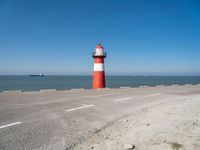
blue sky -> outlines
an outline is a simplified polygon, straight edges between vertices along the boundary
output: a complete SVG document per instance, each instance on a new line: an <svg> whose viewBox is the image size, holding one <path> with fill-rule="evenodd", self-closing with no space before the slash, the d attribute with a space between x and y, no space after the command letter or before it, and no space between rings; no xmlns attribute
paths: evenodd
<svg viewBox="0 0 200 150"><path fill-rule="evenodd" d="M108 55L105 65L107 74L120 75L200 75L200 0L45 0L0 0L0 74L28 74L37 73L65 75L79 74L84 75L91 75L93 71L93 65L92 52L97 44L101 42L105 49Z"/></svg>

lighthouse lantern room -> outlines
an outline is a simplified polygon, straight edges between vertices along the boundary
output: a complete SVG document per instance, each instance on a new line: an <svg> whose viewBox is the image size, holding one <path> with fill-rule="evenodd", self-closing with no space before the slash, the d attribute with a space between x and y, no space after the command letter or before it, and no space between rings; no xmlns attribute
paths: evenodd
<svg viewBox="0 0 200 150"><path fill-rule="evenodd" d="M93 51L94 64L94 68L93 81L92 88L95 89L101 88L105 88L106 84L105 79L104 62L104 58L106 57L106 52L104 52L104 48L103 47L100 43L96 46L95 51L94 53Z"/></svg>

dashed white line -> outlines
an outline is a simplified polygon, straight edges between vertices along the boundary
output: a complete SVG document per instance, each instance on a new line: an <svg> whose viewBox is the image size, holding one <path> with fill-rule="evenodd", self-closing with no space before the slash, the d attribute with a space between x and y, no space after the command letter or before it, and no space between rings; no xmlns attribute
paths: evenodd
<svg viewBox="0 0 200 150"><path fill-rule="evenodd" d="M123 98L114 100L115 101L121 101L131 99L133 97L125 97L127 98Z"/></svg>
<svg viewBox="0 0 200 150"><path fill-rule="evenodd" d="M0 126L0 130L1 129L12 126L17 125L23 123L21 122L16 122L12 123L5 125Z"/></svg>
<svg viewBox="0 0 200 150"><path fill-rule="evenodd" d="M95 106L93 105L85 105L87 106L83 106L70 109L66 110L68 112L80 109L91 107Z"/></svg>

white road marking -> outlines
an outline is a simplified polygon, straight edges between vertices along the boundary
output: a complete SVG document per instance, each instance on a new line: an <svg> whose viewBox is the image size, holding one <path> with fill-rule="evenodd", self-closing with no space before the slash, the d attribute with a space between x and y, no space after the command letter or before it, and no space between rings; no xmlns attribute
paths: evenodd
<svg viewBox="0 0 200 150"><path fill-rule="evenodd" d="M133 98L131 97L125 97L127 98L123 98L114 100L115 101L121 101Z"/></svg>
<svg viewBox="0 0 200 150"><path fill-rule="evenodd" d="M66 110L68 112L80 109L91 107L95 106L93 105L85 105L87 106L83 106L70 109Z"/></svg>
<svg viewBox="0 0 200 150"><path fill-rule="evenodd" d="M150 94L145 96L145 97L158 96L162 94L160 93L153 93L155 94Z"/></svg>
<svg viewBox="0 0 200 150"><path fill-rule="evenodd" d="M1 129L12 126L17 125L23 123L21 122L16 122L12 123L5 125L0 126L0 130Z"/></svg>

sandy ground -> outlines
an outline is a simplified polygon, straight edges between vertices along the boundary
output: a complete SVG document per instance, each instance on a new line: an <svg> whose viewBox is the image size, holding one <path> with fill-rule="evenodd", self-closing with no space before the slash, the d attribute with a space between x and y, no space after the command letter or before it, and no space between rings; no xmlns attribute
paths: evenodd
<svg viewBox="0 0 200 150"><path fill-rule="evenodd" d="M132 114L124 118L113 123L113 124L102 130L90 138L74 148L74 150L86 150L90 149L99 150L116 150L131 149L132 145L132 149L143 150L200 150L200 94L192 94L188 95L176 96L168 101L151 105L136 111Z"/></svg>

